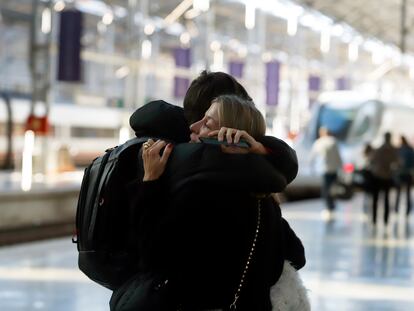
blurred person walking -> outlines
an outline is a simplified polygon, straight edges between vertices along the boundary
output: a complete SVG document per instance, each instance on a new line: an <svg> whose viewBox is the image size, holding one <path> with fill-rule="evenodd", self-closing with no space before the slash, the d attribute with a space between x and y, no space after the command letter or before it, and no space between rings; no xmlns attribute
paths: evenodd
<svg viewBox="0 0 414 311"><path fill-rule="evenodd" d="M332 217L332 213L335 208L335 200L331 193L331 187L337 180L337 172L342 166L342 160L339 151L337 142L335 137L331 135L328 129L322 126L319 130L319 137L313 144L311 152L311 162L313 162L317 156L321 161L323 174L322 175L323 179L322 184L321 194L326 204L327 210L325 210L323 216L329 221Z"/></svg>
<svg viewBox="0 0 414 311"><path fill-rule="evenodd" d="M371 201L372 195L372 182L371 163L370 158L371 160L372 153L374 149L370 143L366 143L362 151L362 156L359 160L358 167L355 171L353 177L353 185L360 189L364 192L363 203L363 207L364 215L368 215L368 209L370 205L372 205Z"/></svg>
<svg viewBox="0 0 414 311"><path fill-rule="evenodd" d="M400 159L400 164L397 175L397 193L395 210L398 214L400 199L401 191L404 186L406 189L406 215L409 216L411 209L412 205L411 198L412 176L414 168L414 149L409 145L405 136L401 135L400 138L400 147L398 148L398 152Z"/></svg>
<svg viewBox="0 0 414 311"><path fill-rule="evenodd" d="M378 148L373 151L370 159L372 176L372 191L373 195L372 210L372 224L375 226L377 222L377 214L379 193L382 192L384 196L384 224L387 225L389 216L389 193L394 183L395 170L399 162L399 158L397 148L394 147L391 142L391 133L387 131L384 135L384 143Z"/></svg>

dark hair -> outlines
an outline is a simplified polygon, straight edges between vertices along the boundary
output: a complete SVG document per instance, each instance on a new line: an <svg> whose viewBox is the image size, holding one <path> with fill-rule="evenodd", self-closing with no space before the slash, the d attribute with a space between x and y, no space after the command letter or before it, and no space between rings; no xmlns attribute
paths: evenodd
<svg viewBox="0 0 414 311"><path fill-rule="evenodd" d="M409 146L408 142L405 136L403 135L402 134L400 138L401 140L401 144L404 146Z"/></svg>
<svg viewBox="0 0 414 311"><path fill-rule="evenodd" d="M391 142L391 133L390 132L386 132L384 135L384 139L386 143Z"/></svg>
<svg viewBox="0 0 414 311"><path fill-rule="evenodd" d="M373 150L373 146L372 148L371 144L367 143L364 146L363 153L365 156L369 156Z"/></svg>
<svg viewBox="0 0 414 311"><path fill-rule="evenodd" d="M185 96L183 104L185 116L189 124L191 124L203 118L205 113L211 105L212 100L221 95L229 95L227 94L237 95L244 99L251 100L251 99L244 87L232 76L223 72L209 72L205 70L194 80L193 80Z"/></svg>

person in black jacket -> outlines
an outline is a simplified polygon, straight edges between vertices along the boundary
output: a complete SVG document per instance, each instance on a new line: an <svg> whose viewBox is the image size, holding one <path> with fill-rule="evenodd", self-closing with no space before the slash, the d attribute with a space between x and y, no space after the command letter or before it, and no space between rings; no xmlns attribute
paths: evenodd
<svg viewBox="0 0 414 311"><path fill-rule="evenodd" d="M238 310L271 310L269 290L280 276L284 260L289 258L298 269L304 265L304 251L300 241L281 217L280 210L271 197L259 199L253 194L276 192L283 190L287 183L285 176L276 170L263 155L263 150L257 149L257 153L241 154L225 154L221 151L234 152L236 147L213 147L202 144L185 144L176 146L164 175L160 179L173 146L169 143L160 157L160 152L167 142L149 140L143 152L145 173L143 182L138 189L139 205L137 209L142 256L141 271L155 271L167 275L176 291L175 297L183 310L201 310L226 307L232 303L241 283L240 297L237 301ZM233 96L219 97L206 114L206 126L210 126L210 132L217 130L224 124L232 128L239 127L247 132L238 133L254 146L256 137L263 136L265 129L263 118L251 102L244 101ZM241 282L242 273L245 269L255 230L257 214L256 207L259 201L261 205L260 228L256 245L245 279ZM222 107L233 109L235 106L243 106L232 125ZM236 122L244 119L249 121L246 126ZM170 196L160 195L167 188ZM209 131L201 131L198 135L207 135ZM229 100L237 105L231 107ZM228 127L224 132L229 133Z"/></svg>

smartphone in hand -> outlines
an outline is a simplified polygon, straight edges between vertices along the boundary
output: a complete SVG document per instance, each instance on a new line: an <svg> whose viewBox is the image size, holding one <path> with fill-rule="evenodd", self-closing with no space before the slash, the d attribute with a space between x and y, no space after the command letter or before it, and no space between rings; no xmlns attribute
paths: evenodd
<svg viewBox="0 0 414 311"><path fill-rule="evenodd" d="M227 140L219 141L217 137L199 137L199 138L202 143L216 145L221 145L238 147L245 148L249 148L250 146L246 141L242 139L236 144L233 143L231 144L228 143Z"/></svg>

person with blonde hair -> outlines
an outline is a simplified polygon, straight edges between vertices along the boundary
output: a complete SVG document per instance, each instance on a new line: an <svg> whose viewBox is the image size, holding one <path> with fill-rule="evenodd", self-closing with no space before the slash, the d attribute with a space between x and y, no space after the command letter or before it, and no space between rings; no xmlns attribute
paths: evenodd
<svg viewBox="0 0 414 311"><path fill-rule="evenodd" d="M115 292L111 300L111 310L139 310L151 302L151 308L144 310L225 310L234 308L241 311L272 311L271 287L275 285L285 268L285 261L289 260L295 269L300 269L305 263L303 246L282 216L270 193L283 191L287 183L286 178L267 159L268 151L255 137L263 136L266 128L263 117L252 101L229 95L215 98L202 119L191 125L193 143L173 145L163 140L149 139L142 147L142 165L144 172L137 195L135 215L140 243L140 273ZM219 145L200 144L200 138L214 136L223 143ZM301 307L296 310L309 310L306 299L299 299ZM242 139L248 143L247 147L235 146ZM146 288L157 288L157 292L151 291Z"/></svg>

